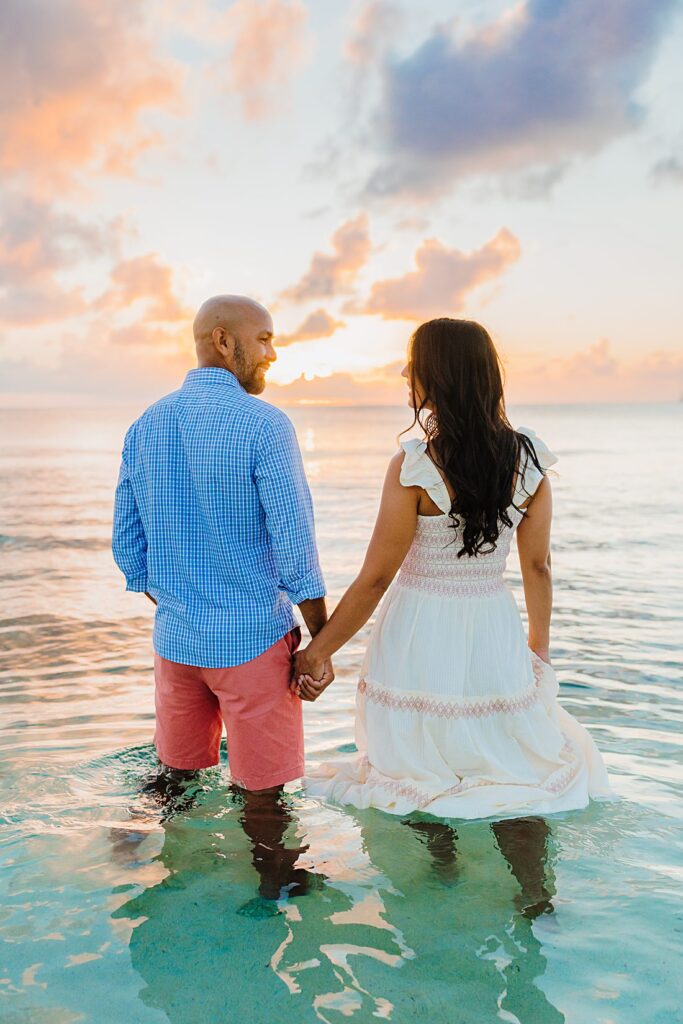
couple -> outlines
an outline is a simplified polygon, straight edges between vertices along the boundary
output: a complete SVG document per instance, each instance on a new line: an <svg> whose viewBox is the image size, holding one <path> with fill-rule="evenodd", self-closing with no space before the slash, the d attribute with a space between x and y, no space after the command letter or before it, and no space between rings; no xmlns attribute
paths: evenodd
<svg viewBox="0 0 683 1024"><path fill-rule="evenodd" d="M145 593L157 606L154 626L156 741L162 776L171 782L217 763L225 723L231 778L251 802L253 820L258 820L258 803L304 775L302 701L315 701L334 679L331 657L367 622L384 596L365 655L357 694L356 755L320 767L307 781L309 794L402 815L418 810L442 817L475 818L518 816L579 808L611 791L601 757L587 731L557 704L557 682L549 658L551 489L545 470L557 460L531 430L513 430L506 418L498 354L485 328L471 321L442 318L422 324L411 337L405 376L414 417L425 437L402 442L388 466L377 522L361 571L328 620L323 579L318 562L311 501L294 430L285 413L255 397L264 390L266 372L275 358L272 317L262 305L241 296L219 296L204 302L193 323L198 362L179 390L154 403L126 433L115 503L113 551L129 590ZM528 643L515 600L503 581L505 562L516 534L529 624ZM303 651L292 605L297 605L312 639Z"/></svg>

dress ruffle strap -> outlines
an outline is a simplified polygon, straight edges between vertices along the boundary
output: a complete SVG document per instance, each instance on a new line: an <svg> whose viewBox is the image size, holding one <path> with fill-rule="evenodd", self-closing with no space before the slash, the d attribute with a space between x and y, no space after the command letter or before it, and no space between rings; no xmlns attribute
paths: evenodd
<svg viewBox="0 0 683 1024"><path fill-rule="evenodd" d="M532 443L539 463L542 468L543 472L539 471L531 458L527 455L523 468L518 475L514 499L516 504L521 504L535 493L543 478L547 469L557 463L558 458L537 435L531 428L521 426L517 428L517 432L525 435Z"/></svg>
<svg viewBox="0 0 683 1024"><path fill-rule="evenodd" d="M438 470L427 454L427 445L425 441L418 439L411 439L400 443L405 454L400 476L400 483L405 486L418 486L425 490L434 503L445 513L450 512L451 500L444 482Z"/></svg>

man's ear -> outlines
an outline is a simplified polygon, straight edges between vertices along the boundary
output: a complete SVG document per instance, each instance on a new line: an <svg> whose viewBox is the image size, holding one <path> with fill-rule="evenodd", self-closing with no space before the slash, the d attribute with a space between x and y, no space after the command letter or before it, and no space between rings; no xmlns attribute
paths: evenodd
<svg viewBox="0 0 683 1024"><path fill-rule="evenodd" d="M217 326L212 330L212 338L214 345L221 355L225 357L229 355L232 343L232 336L226 328Z"/></svg>

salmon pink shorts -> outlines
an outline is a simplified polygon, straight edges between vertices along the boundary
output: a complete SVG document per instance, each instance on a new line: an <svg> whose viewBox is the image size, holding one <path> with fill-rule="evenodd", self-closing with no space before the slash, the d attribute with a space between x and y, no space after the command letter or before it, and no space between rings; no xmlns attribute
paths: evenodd
<svg viewBox="0 0 683 1024"><path fill-rule="evenodd" d="M218 764L223 723L226 727L229 764L233 782L251 791L270 788L301 777L304 773L302 701L289 690L292 673L292 657L300 643L301 635L298 626L256 658L238 666L226 668L202 668L176 663L155 655L156 750L162 763L178 769L197 770Z"/></svg>

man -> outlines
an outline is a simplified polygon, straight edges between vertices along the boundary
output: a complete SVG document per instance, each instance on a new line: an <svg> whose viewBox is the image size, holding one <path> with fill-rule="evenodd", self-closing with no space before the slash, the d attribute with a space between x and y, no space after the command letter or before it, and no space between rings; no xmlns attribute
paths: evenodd
<svg viewBox="0 0 683 1024"><path fill-rule="evenodd" d="M312 637L326 621L325 588L317 557L311 500L293 427L284 412L254 397L264 390L267 371L276 358L271 315L262 305L243 296L221 295L204 302L193 323L198 367L189 372L182 387L149 407L126 433L114 510L113 553L131 591L143 592L157 605L154 629L156 725L155 744L161 763L174 778L218 763L223 722L227 729L229 765L234 783L249 794L272 794L304 773L302 707L296 688L290 689L292 658L301 638L291 604L297 604ZM251 800L248 820L258 819L259 801ZM320 685L327 685L334 676L329 662Z"/></svg>

